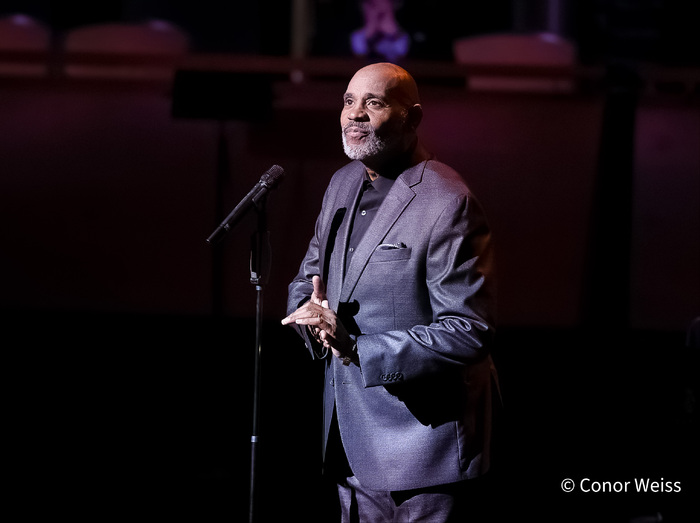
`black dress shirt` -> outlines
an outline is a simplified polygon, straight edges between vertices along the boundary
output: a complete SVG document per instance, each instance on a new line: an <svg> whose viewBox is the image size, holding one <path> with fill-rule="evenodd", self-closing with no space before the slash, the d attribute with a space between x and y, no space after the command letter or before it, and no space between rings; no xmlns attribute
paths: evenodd
<svg viewBox="0 0 700 523"><path fill-rule="evenodd" d="M345 271L346 273L354 252L369 227L381 204L393 185L394 179L380 176L372 182L367 174L365 179L358 203L355 208L351 228L350 239L346 256Z"/></svg>

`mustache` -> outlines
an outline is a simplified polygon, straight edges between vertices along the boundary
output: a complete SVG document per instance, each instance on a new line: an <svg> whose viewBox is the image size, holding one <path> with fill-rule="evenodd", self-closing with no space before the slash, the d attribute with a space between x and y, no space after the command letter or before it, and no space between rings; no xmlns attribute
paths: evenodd
<svg viewBox="0 0 700 523"><path fill-rule="evenodd" d="M342 129L343 133L345 133L350 129L354 128L359 129L363 131L369 132L373 132L373 127L369 123L365 122L349 122L344 125Z"/></svg>

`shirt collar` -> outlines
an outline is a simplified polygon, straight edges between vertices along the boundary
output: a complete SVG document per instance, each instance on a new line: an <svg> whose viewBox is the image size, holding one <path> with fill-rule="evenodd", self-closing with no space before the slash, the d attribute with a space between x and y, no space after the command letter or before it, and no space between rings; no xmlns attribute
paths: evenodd
<svg viewBox="0 0 700 523"><path fill-rule="evenodd" d="M373 181L369 178L369 174L365 171L364 184L365 189L369 183L382 197L386 196L389 192L395 181L395 179L379 176Z"/></svg>

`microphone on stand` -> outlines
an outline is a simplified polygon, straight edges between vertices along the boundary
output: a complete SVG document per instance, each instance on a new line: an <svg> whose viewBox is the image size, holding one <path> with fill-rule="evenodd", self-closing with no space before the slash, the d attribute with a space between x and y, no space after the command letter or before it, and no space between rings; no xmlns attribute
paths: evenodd
<svg viewBox="0 0 700 523"><path fill-rule="evenodd" d="M251 190L206 240L210 244L217 242L253 207L257 205L260 200L266 196L268 192L277 186L281 181L285 174L284 169L278 165L274 165L264 173L256 184Z"/></svg>

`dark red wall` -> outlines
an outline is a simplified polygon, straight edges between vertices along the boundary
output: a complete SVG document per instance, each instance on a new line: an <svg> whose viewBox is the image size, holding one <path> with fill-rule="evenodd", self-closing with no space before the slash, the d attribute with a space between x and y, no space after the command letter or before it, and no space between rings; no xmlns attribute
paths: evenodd
<svg viewBox="0 0 700 523"><path fill-rule="evenodd" d="M344 161L338 131L338 109L345 83L332 81L304 85L275 84L275 112L271 121L260 124L177 118L171 115L172 100L166 91L71 85L0 86L0 211L2 243L0 307L5 308L206 315L212 310L212 250L204 241L216 224L214 212L218 138L223 131L229 160L224 197L226 210L232 208L272 163L282 165L288 176L269 199L273 257L271 279L266 291L265 315L276 317L283 315L287 283L294 274L307 244L327 179ZM439 158L461 171L487 210L496 238L500 279L500 320L504 325L573 326L581 321L582 294L587 284L586 264L602 124L603 95L529 95L468 93L458 87L427 85L423 89L423 139ZM698 312L700 291L700 180L700 110L683 97L642 97L637 111L632 243L630 322L632 326L683 330ZM254 310L254 289L248 281L249 236L253 224L247 219L225 239L224 309L228 315L250 317Z"/></svg>

